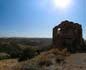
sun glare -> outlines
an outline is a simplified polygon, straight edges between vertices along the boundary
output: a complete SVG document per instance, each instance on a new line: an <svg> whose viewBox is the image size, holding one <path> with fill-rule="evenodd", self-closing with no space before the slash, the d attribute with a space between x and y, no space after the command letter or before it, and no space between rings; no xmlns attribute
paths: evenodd
<svg viewBox="0 0 86 70"><path fill-rule="evenodd" d="M57 9L57 7L60 8L67 8L71 2L71 0L54 0L54 4Z"/></svg>

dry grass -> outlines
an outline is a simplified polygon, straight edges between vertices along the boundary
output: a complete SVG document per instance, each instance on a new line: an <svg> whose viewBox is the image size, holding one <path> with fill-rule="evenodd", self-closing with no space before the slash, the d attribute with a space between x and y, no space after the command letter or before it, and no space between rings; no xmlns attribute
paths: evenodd
<svg viewBox="0 0 86 70"><path fill-rule="evenodd" d="M0 70L86 70L86 53L81 53L71 54L70 56L68 55L63 55L67 53L65 50L64 53L60 51L57 49L52 49L52 50L45 52L42 53L34 58L33 59L22 62L21 63L17 62L17 59L13 59L3 60L0 61ZM61 63L58 63L58 60L61 60ZM78 59L79 62L77 62ZM61 53L58 53L59 52Z"/></svg>
<svg viewBox="0 0 86 70"><path fill-rule="evenodd" d="M58 70L59 63L57 62L56 61L57 58L60 59L63 59L63 60L61 60L61 62L62 64L64 59L64 57L68 56L66 55L67 51L65 50L66 51L62 50L64 51L62 52L57 49L52 49L52 50L45 52L44 52L32 59L27 61L25 64L25 61L22 65L23 68L25 68L25 67L29 69L28 70L32 69L33 70ZM60 52L60 53L59 54L59 52ZM26 69L24 69L24 70L25 70Z"/></svg>
<svg viewBox="0 0 86 70"><path fill-rule="evenodd" d="M1 60L0 63L0 70L19 70L20 69L19 62L18 64L17 59L7 59L5 60Z"/></svg>

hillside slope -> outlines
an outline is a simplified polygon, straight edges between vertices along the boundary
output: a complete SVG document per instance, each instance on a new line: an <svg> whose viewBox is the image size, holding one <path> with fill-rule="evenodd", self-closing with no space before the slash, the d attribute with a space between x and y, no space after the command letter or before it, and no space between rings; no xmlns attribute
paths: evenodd
<svg viewBox="0 0 86 70"><path fill-rule="evenodd" d="M26 69L31 70L86 70L86 53L80 53L70 54L65 52L65 51L64 49L63 53L58 51L59 50L53 49L55 50L51 50L47 52L42 53L38 56L30 60L29 60L21 65L23 66L21 67L24 67L24 70L28 70Z"/></svg>

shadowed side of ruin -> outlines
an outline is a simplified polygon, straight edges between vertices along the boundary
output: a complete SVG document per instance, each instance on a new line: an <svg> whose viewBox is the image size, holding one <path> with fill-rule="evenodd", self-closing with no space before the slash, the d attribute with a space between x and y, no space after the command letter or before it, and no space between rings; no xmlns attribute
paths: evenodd
<svg viewBox="0 0 86 70"><path fill-rule="evenodd" d="M84 42L83 38L82 37L82 26L80 24L72 22L65 20L67 21L62 21L60 25L59 23L59 25L54 27L53 30L53 47L55 48L64 49L62 48L67 48L68 50L69 51L73 53L76 52L84 52L86 48Z"/></svg>

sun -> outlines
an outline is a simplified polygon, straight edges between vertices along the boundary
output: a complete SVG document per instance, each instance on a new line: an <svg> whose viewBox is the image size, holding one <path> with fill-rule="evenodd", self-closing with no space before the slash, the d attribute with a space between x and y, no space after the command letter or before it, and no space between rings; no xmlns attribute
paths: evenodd
<svg viewBox="0 0 86 70"><path fill-rule="evenodd" d="M54 0L54 3L55 7L62 8L66 8L70 5L71 1L72 0Z"/></svg>

